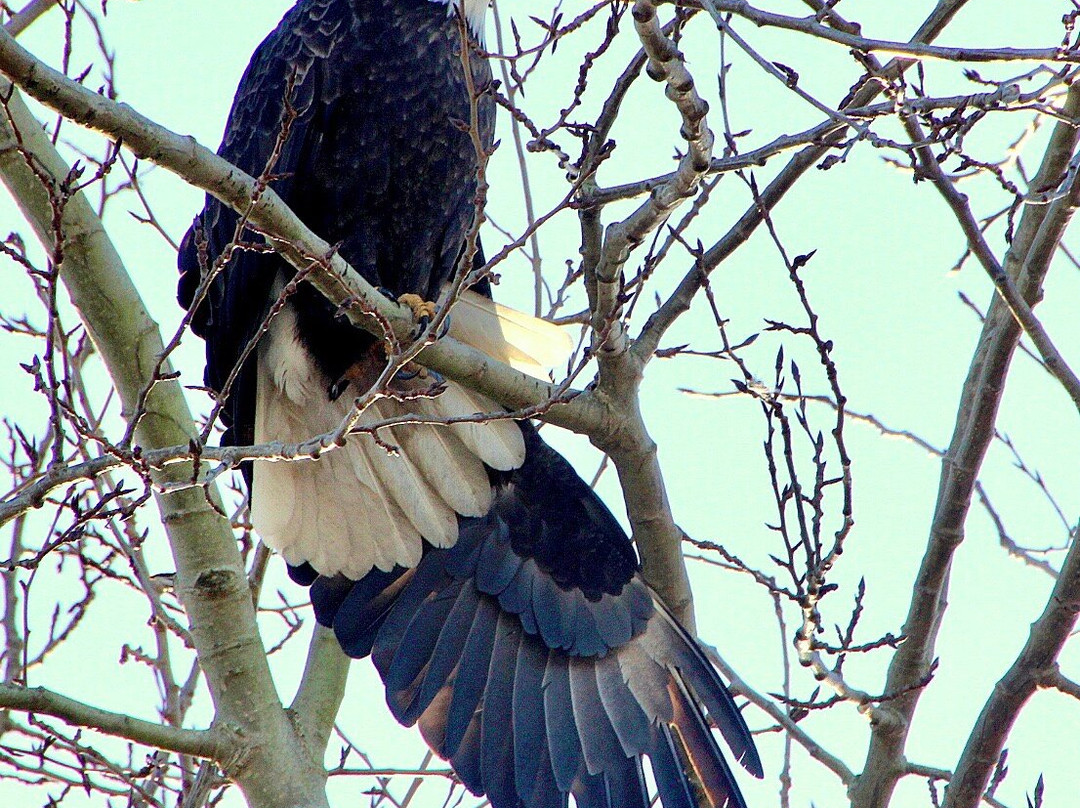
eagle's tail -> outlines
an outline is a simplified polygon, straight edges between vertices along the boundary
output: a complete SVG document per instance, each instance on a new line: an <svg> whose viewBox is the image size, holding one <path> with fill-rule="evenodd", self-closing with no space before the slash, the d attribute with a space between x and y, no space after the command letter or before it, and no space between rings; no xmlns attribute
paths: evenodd
<svg viewBox="0 0 1080 808"><path fill-rule="evenodd" d="M506 472L524 462L525 449L519 425L508 419L469 420L479 414L500 413L497 403L451 381L439 388L430 377L394 382L405 401L387 397L372 402L360 416L356 427L372 431L351 436L347 443L314 459L256 463L252 471L252 521L262 540L294 564L307 561L324 574L340 573L359 579L371 570L414 565L421 559L422 538L436 546L451 546L457 539L457 514L477 516L487 512L493 500L488 468ZM321 371L298 336L296 313L286 305L270 324L257 350L254 440L258 443L281 441L286 447L332 432L355 413L352 396L328 397L331 380ZM426 390L442 389L436 396Z"/></svg>
<svg viewBox="0 0 1080 808"><path fill-rule="evenodd" d="M466 290L452 308L449 335L536 378L546 378L550 369L564 369L573 350L573 340L567 330L550 322L494 302L488 298Z"/></svg>

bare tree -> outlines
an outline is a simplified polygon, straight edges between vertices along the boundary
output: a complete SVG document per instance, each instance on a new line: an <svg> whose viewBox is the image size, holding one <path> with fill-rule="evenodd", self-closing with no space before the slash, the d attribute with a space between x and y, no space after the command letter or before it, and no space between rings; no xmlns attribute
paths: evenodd
<svg viewBox="0 0 1080 808"><path fill-rule="evenodd" d="M16 11L0 3L0 174L23 218L2 244L5 348L3 559L0 785L28 802L198 806L223 801L234 784L253 807L328 805L327 777L382 804L467 798L450 771L427 754L418 766L377 767L365 729L338 719L349 665L328 632L312 631L303 593L287 585L250 526L235 470L243 460L293 461L331 451L349 435L392 425L358 421L399 367L412 360L486 393L513 413L583 434L602 454L593 484L622 499L647 579L689 627L696 622L686 558L698 587L697 627L758 730L768 773L751 804L1003 806L1066 804L1074 789L1078 685L1071 639L1080 605L1076 444L1080 381L1069 361L1080 347L1074 309L1080 268L1065 237L1080 196L1077 4L1043 0L994 11L964 0L882 11L842 2L713 0L497 4L487 44L500 80L501 145L483 158L478 217L493 272L536 313L580 332L580 350L543 383L449 338L436 339L458 287L419 338L409 311L378 294L273 194L273 167L253 178L117 100L107 9L75 0L37 0ZM137 219L170 265L178 234L150 188L162 170L224 201L352 321L386 340L388 369L339 429L297 445L215 446L216 404L203 388L180 310L159 327L141 299L174 281L145 271L112 235L119 212ZM17 41L32 24L58 32L49 54L28 51ZM308 636L307 662L291 700L280 683L297 679L299 643ZM908 458L912 449L941 463L935 492L931 466ZM1012 731L1038 708L1034 731ZM938 285L951 270L958 296Z"/></svg>

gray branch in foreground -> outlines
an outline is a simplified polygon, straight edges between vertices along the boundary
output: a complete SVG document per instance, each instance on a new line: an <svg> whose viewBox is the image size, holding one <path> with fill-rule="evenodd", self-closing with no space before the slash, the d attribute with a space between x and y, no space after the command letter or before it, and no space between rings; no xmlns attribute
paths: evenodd
<svg viewBox="0 0 1080 808"><path fill-rule="evenodd" d="M43 687L27 688L9 684L0 684L0 709L13 710L51 716L75 726L90 728L140 744L200 758L216 758L225 756L227 748L235 742L236 738L226 738L223 729L197 730L173 727L93 707Z"/></svg>
<svg viewBox="0 0 1080 808"><path fill-rule="evenodd" d="M297 736L278 699L258 630L244 567L228 521L212 507L203 489L177 486L192 476L191 464L171 466L152 474L159 491L156 497L177 569L177 590L190 620L191 634L216 708L215 726L226 728L243 742L222 751L219 761L256 808L292 808L297 805L325 806L324 771L296 753ZM71 172L45 132L8 83L0 80L8 115L0 115L0 175L50 256L57 254L53 241L58 231L64 239L60 275L113 380L127 417L131 417L158 364L163 347L158 327L149 316L116 251L83 192L66 199L59 231L53 229L58 199ZM147 448L181 444L198 435L178 381L158 381L145 397L145 413L139 420L136 437ZM8 34L0 34L2 42L14 44ZM32 158L37 170L30 170L26 157ZM46 175L50 189L42 185L41 174Z"/></svg>
<svg viewBox="0 0 1080 808"><path fill-rule="evenodd" d="M994 434L994 426L1010 363L1023 331L1002 298L996 294L987 314L960 399L953 435L942 463L942 473L928 542L913 589L914 593L902 632L906 639L892 659L886 681L886 692L902 694L881 708L892 719L873 725L865 769L852 792L854 808L875 808L886 804L903 769L905 743L921 693L920 685L930 670L946 606L946 594L954 553L964 539L964 528L981 465ZM1070 211L1063 205L1026 205L1012 244L1002 265L1030 307L1038 298L1058 237ZM1040 170L1030 184L1033 189L1055 187L1067 172L1080 135L1073 123L1059 122L1052 133ZM1080 89L1073 85L1063 109L1064 118L1074 121L1080 114Z"/></svg>
<svg viewBox="0 0 1080 808"><path fill-rule="evenodd" d="M297 269L309 270L306 279L337 306L359 301L392 325L400 340L407 341L415 325L411 310L384 297L332 250L332 246L305 226L271 189L260 190L255 180L188 136L181 136L157 124L129 107L94 93L38 60L5 32L0 32L0 69L28 94L76 123L123 142L136 156L164 167L238 211L246 213L252 226L269 235L276 250ZM425 348L416 361L488 395L511 409L539 408L557 398L561 403L543 413L542 419L584 434L602 434L609 424L604 407L587 393L569 397L555 385L537 380L448 337ZM381 324L352 305L344 312L355 325L382 336Z"/></svg>
<svg viewBox="0 0 1080 808"><path fill-rule="evenodd" d="M299 688L290 707L299 734L315 765L322 765L324 751L327 746L345 690L350 660L343 652L332 629L316 624L309 646L308 654Z"/></svg>

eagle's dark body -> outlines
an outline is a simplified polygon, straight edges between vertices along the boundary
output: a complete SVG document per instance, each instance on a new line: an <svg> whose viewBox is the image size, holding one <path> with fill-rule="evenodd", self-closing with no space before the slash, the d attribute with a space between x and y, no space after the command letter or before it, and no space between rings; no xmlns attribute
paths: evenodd
<svg viewBox="0 0 1080 808"><path fill-rule="evenodd" d="M476 150L459 126L472 120L463 70L460 66L458 25L444 11L425 1L311 0L296 5L257 50L239 86L219 154L257 176L267 168L282 128L283 101L287 96L298 114L271 173L279 176L272 186L316 233L333 244L370 283L399 294L411 291L433 301L452 271L473 216ZM207 384L220 390L266 308L279 259L245 253L232 263L228 277L210 290L210 304L195 321L198 332L209 317L216 350L208 352ZM294 300L303 337L326 373L335 379L367 351L371 342L343 319L334 319L332 306L313 288L304 285ZM210 199L199 223L213 258L233 239L237 213ZM237 396L225 411L239 431L235 441L250 444L253 403ZM190 300L199 281L197 258L190 250L182 260L181 299ZM480 132L485 143L491 144L495 110L489 95L479 103ZM485 87L492 77L486 59L473 57L475 85Z"/></svg>
<svg viewBox="0 0 1080 808"><path fill-rule="evenodd" d="M584 807L645 808L648 804L641 758L648 755L665 807L744 804L697 704L700 700L742 764L760 777L760 763L743 719L710 664L641 580L631 543L595 494L526 422L457 429L394 428L404 458L389 461L360 438L316 461L261 465L247 472L256 529L288 559L295 579L310 585L318 621L333 627L346 653L371 656L386 683L388 703L399 721L419 724L426 739L474 792L487 794L495 808L565 805L568 792ZM301 0L260 47L240 84L220 154L250 174L263 173L286 119L291 118L271 185L303 220L376 286L433 300L454 271L474 215L476 149L462 123L471 121L459 23L440 0ZM303 283L235 378L223 414L227 442L241 445L274 438L297 440L321 433L342 414L329 389L348 370L378 354L372 337L335 318L332 306ZM196 310L192 327L207 340L206 384L219 392L291 273L272 252L237 251ZM192 307L202 271L234 238L237 215L210 198L180 251L180 300ZM491 144L495 106L488 94L479 98L478 127L483 143ZM491 73L481 53L471 54L474 87L488 87ZM493 406L450 386L473 409ZM379 416L400 414L403 405L389 403Z"/></svg>

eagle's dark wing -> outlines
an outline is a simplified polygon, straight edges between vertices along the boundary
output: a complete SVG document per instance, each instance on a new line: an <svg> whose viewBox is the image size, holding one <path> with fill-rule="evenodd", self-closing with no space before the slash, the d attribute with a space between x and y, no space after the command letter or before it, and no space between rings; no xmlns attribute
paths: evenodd
<svg viewBox="0 0 1080 808"><path fill-rule="evenodd" d="M544 444L530 425L498 420L445 427L409 424L380 429L381 445L363 434L316 460L257 464L248 472L254 525L264 541L284 555L297 579L311 586L318 620L333 627L347 654L372 657L387 684L388 702L400 721L419 724L429 743L452 763L470 789L488 794L495 808L562 805L573 792L580 806L646 806L642 757L648 756L666 808L744 804L699 706L700 702L746 769L761 775L752 738L727 691L694 642L667 613L640 578L632 545L606 508L560 456ZM458 26L437 0L302 0L259 48L240 86L220 153L249 173L261 174L277 144L281 146L272 186L299 215L372 283L431 299L451 275L474 217L476 151L461 123L470 119ZM331 396L345 373L361 389L382 362L374 339L333 318L332 308L304 284L271 322L231 389L225 410L226 442L299 441L333 429L352 409L351 396ZM201 306L194 298L206 259L212 262L233 239L237 216L211 199L182 246L180 300L194 310L193 327L207 342L207 384L219 392L292 272L270 252L238 250L212 283ZM367 423L416 413L429 419L499 410L492 401L451 383L439 396L376 401L363 416ZM492 141L493 101L487 94L479 101L482 142ZM482 89L491 79L485 59L473 57L473 84ZM394 382L403 394L431 385L422 378Z"/></svg>
<svg viewBox="0 0 1080 808"><path fill-rule="evenodd" d="M245 170L260 176L268 167L285 120L284 109L286 98L297 112L281 154L271 168L277 177L272 186L285 200L291 199L297 172L318 153L322 138L319 126L313 125L327 99L321 91L317 54L328 55L345 32L348 16L340 10L328 15L334 4L319 1L290 11L277 29L256 49L237 91L219 154ZM227 269L213 280L205 299L192 316L193 331L208 340L205 380L209 387L219 392L270 306L272 285L282 260L273 255L237 249ZM184 238L180 253L178 299L190 311L205 271L235 239L258 240L252 232L236 233L239 216L208 194L205 208ZM253 443L254 381L250 362L234 385L223 416L227 426L226 443Z"/></svg>
<svg viewBox="0 0 1080 808"><path fill-rule="evenodd" d="M312 600L320 623L332 626L345 652L354 657L371 656L387 687L387 702L401 724L417 723L431 747L451 763L470 791L487 794L494 806L561 806L572 792L581 808L646 808L648 801L641 759L647 755L665 808L746 805L710 730L709 718L719 728L739 763L758 777L763 773L754 742L732 698L694 640L678 624L639 576L632 546L610 513L562 457L541 441L533 428L523 423L527 453L521 468L496 476L494 505L484 518L460 518L459 538L453 549L428 549L417 568L375 572L360 581L317 575L308 565L290 570L296 580L312 585Z"/></svg>

